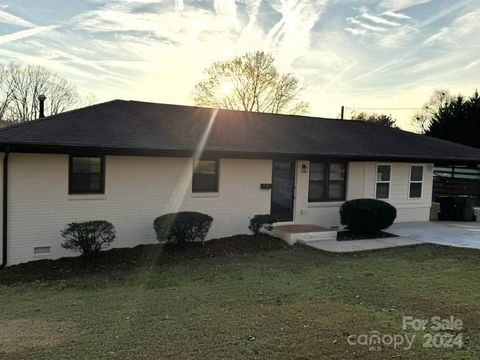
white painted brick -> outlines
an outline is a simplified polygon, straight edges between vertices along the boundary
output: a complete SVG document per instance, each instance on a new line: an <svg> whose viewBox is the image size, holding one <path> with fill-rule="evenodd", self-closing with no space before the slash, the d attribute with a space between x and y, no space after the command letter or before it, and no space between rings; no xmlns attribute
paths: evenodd
<svg viewBox="0 0 480 360"><path fill-rule="evenodd" d="M190 210L203 212L212 216L214 221L208 237L213 238L248 232L248 220L253 214L270 212L270 190L260 190L260 184L271 182L271 160L220 160L220 189L219 194L201 197L191 193L192 160L187 158L131 157L107 156L106 161L106 192L104 196L68 196L68 155L10 154L9 191L8 265L44 258L32 255L35 246L52 246L51 259L75 254L60 247L62 240L59 230L69 222L99 219L111 221L117 230L117 239L112 245L116 247L131 247L139 244L157 242L152 226L154 218L168 212Z"/></svg>
<svg viewBox="0 0 480 360"><path fill-rule="evenodd" d="M117 238L113 247L130 247L145 243L156 243L152 225L154 218L168 212L191 210L207 213L215 218L208 239L248 232L248 220L253 214L270 213L270 190L260 190L260 183L271 183L272 160L222 159L220 165L220 186L218 194L203 196L191 193L192 160L188 158L135 157L110 156L106 157L106 193L102 196L68 196L68 155L16 154L10 155L9 190L8 265L39 259L47 256L34 256L34 246L50 246L52 250L49 259L75 255L71 252L61 248L62 237L59 230L69 222L104 219L113 223L117 231ZM408 164L393 164L392 202L399 210L399 221L428 220L431 194L431 173L425 173L424 198L420 200L408 200L407 189ZM301 164L309 161L297 161L296 194L294 221L298 223L334 226L339 224L339 203L317 205L308 203L308 173L301 172ZM347 192L347 199L368 196L374 187L374 163L355 162L349 164Z"/></svg>

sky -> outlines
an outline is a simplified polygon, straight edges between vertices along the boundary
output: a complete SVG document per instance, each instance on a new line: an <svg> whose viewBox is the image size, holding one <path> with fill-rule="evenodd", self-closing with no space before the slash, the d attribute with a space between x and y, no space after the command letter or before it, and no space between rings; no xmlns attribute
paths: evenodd
<svg viewBox="0 0 480 360"><path fill-rule="evenodd" d="M345 113L348 118L352 111L374 111L393 115L404 129L411 129L410 120L415 108L421 107L435 88L447 88L453 93L471 94L480 86L480 0L357 0L73 0L0 0L0 62L30 63L43 66L62 75L75 85L81 94L94 94L99 102L118 98L190 105L192 101L191 93L195 83L201 79L203 69L214 61L225 60L248 51L264 50L273 54L280 71L290 72L299 78L305 88L302 98L310 103L310 115L337 118L342 105L346 107Z"/></svg>

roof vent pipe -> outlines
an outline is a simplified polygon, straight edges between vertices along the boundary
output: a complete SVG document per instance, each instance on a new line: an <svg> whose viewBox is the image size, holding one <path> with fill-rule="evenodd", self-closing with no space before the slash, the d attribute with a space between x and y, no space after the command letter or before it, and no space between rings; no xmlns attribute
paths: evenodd
<svg viewBox="0 0 480 360"><path fill-rule="evenodd" d="M45 117L44 110L44 105L46 98L46 96L42 94L38 96L39 104L39 118L43 118Z"/></svg>

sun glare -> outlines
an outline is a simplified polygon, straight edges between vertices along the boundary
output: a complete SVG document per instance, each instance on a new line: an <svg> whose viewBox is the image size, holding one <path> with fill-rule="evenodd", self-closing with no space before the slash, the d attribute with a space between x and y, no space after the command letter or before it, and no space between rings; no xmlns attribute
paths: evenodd
<svg viewBox="0 0 480 360"><path fill-rule="evenodd" d="M229 81L226 81L221 84L220 89L222 93L226 94L230 93L233 89L233 83Z"/></svg>

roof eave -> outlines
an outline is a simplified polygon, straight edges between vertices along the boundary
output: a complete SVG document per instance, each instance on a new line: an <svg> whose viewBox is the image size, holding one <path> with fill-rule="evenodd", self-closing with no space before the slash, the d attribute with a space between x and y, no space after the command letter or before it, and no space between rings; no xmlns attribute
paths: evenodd
<svg viewBox="0 0 480 360"><path fill-rule="evenodd" d="M411 156L387 154L365 154L343 153L340 154L330 153L319 154L299 153L260 152L246 151L207 150L201 155L204 157L246 158L259 159L288 159L303 160L326 159L340 159L352 161L371 161L394 162L416 162L431 163L454 164L480 164L480 158L458 157L435 157ZM66 145L44 144L6 143L0 143L0 151L4 151L8 148L9 152L30 153L57 154L108 155L127 156L152 156L175 157L192 157L196 151L189 149L176 149L119 147Z"/></svg>

